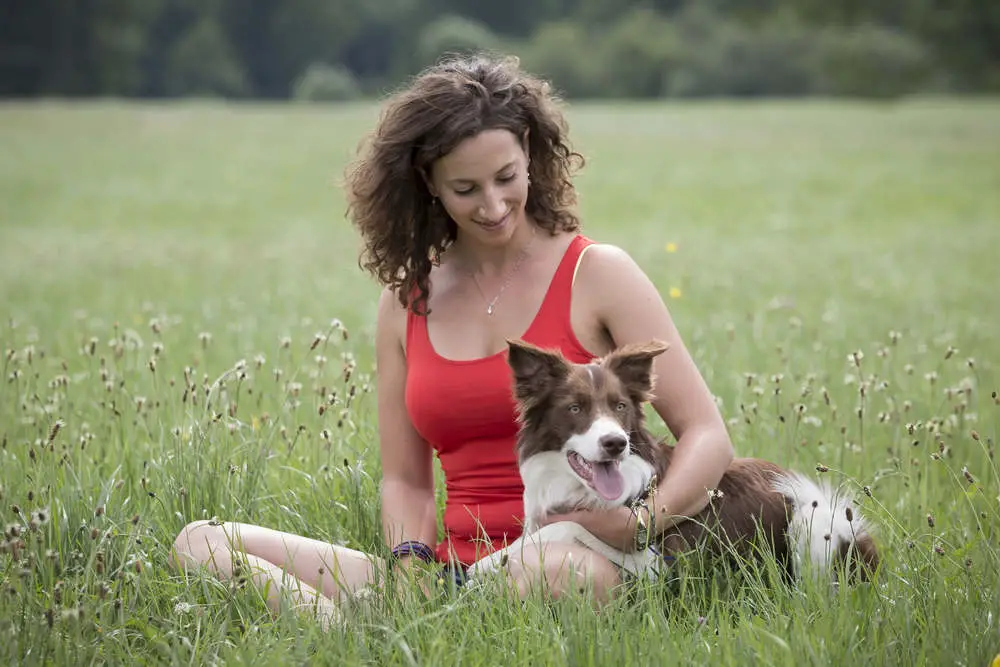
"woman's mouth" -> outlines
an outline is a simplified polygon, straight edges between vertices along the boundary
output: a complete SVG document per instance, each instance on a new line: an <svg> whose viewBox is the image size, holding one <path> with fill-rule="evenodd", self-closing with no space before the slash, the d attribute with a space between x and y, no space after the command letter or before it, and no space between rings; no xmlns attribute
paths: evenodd
<svg viewBox="0 0 1000 667"><path fill-rule="evenodd" d="M477 221L477 223L484 229L488 231L494 231L502 227L506 222L510 216L511 212L509 209L501 218L495 221Z"/></svg>

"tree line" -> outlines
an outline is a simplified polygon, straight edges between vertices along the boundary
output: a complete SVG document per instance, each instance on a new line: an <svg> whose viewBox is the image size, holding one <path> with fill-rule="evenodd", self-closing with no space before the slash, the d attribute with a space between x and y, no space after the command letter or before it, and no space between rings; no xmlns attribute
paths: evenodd
<svg viewBox="0 0 1000 667"><path fill-rule="evenodd" d="M0 93L4 96L105 96L159 98L198 96L250 99L342 100L381 94L447 53L484 49L518 55L527 68L551 79L563 94L572 98L625 98L834 95L893 97L918 92L972 93L1000 91L1000 2L992 0L576 0L329 0L7 0L0 8Z"/></svg>

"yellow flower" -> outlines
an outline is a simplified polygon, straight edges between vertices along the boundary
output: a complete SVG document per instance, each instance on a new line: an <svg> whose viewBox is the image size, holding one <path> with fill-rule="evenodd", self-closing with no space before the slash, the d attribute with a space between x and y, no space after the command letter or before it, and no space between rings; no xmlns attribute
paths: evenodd
<svg viewBox="0 0 1000 667"><path fill-rule="evenodd" d="M665 248L667 253L673 253L677 251L677 244L673 242L668 242L670 243L667 243Z"/></svg>
<svg viewBox="0 0 1000 667"><path fill-rule="evenodd" d="M256 432L258 430L259 426L259 421L258 417L254 416L253 416L251 420L252 431Z"/></svg>
<svg viewBox="0 0 1000 667"><path fill-rule="evenodd" d="M1000 654L997 654L994 658L991 663L991 667L1000 667Z"/></svg>
<svg viewBox="0 0 1000 667"><path fill-rule="evenodd" d="M682 295L682 290L678 287L670 287L669 294L670 298L675 299L679 299Z"/></svg>

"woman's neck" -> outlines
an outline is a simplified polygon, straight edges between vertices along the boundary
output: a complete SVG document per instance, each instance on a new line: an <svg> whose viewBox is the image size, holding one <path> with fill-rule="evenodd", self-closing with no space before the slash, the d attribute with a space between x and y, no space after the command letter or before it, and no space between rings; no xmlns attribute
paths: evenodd
<svg viewBox="0 0 1000 667"><path fill-rule="evenodd" d="M460 233L452 248L458 260L468 272L487 277L504 275L512 271L516 265L522 264L539 234L537 227L530 219L524 217L506 243L498 244L485 244Z"/></svg>

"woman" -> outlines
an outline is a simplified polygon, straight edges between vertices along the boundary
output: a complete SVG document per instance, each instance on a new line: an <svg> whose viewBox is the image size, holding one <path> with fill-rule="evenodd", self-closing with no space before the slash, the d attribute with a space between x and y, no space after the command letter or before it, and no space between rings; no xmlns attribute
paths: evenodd
<svg viewBox="0 0 1000 667"><path fill-rule="evenodd" d="M734 455L725 425L658 292L630 256L616 247L595 243L580 233L571 175L582 158L569 147L564 119L546 83L519 70L516 60L477 58L448 60L427 71L388 101L371 140L348 174L349 211L366 244L361 264L385 286L379 302L376 341L378 419L383 475L381 494L385 540L394 547L394 567L410 568L417 559L448 564L457 573L481 555L518 536L522 493L514 450L516 427L509 372L503 352L509 338L561 349L570 360L586 361L627 343L657 338L672 345L656 362L657 385L654 406L677 439L673 463L657 491L657 505L670 511L655 517L654 531L701 510ZM232 576L231 550L239 548L259 571L254 576L259 585L270 580L269 601L275 609L284 595L334 608L334 601L371 582L380 563L369 555L257 526L194 522L177 537L176 549L189 562L208 563L222 576ZM571 575L588 577L596 602L607 600L621 581L620 572L605 558L573 544L547 544L508 562L507 573L522 596L539 584L553 596L567 589ZM616 511L591 511L551 518L575 520L611 544L634 545L637 527L630 509ZM448 482L443 536L438 540L432 462L436 451Z"/></svg>

